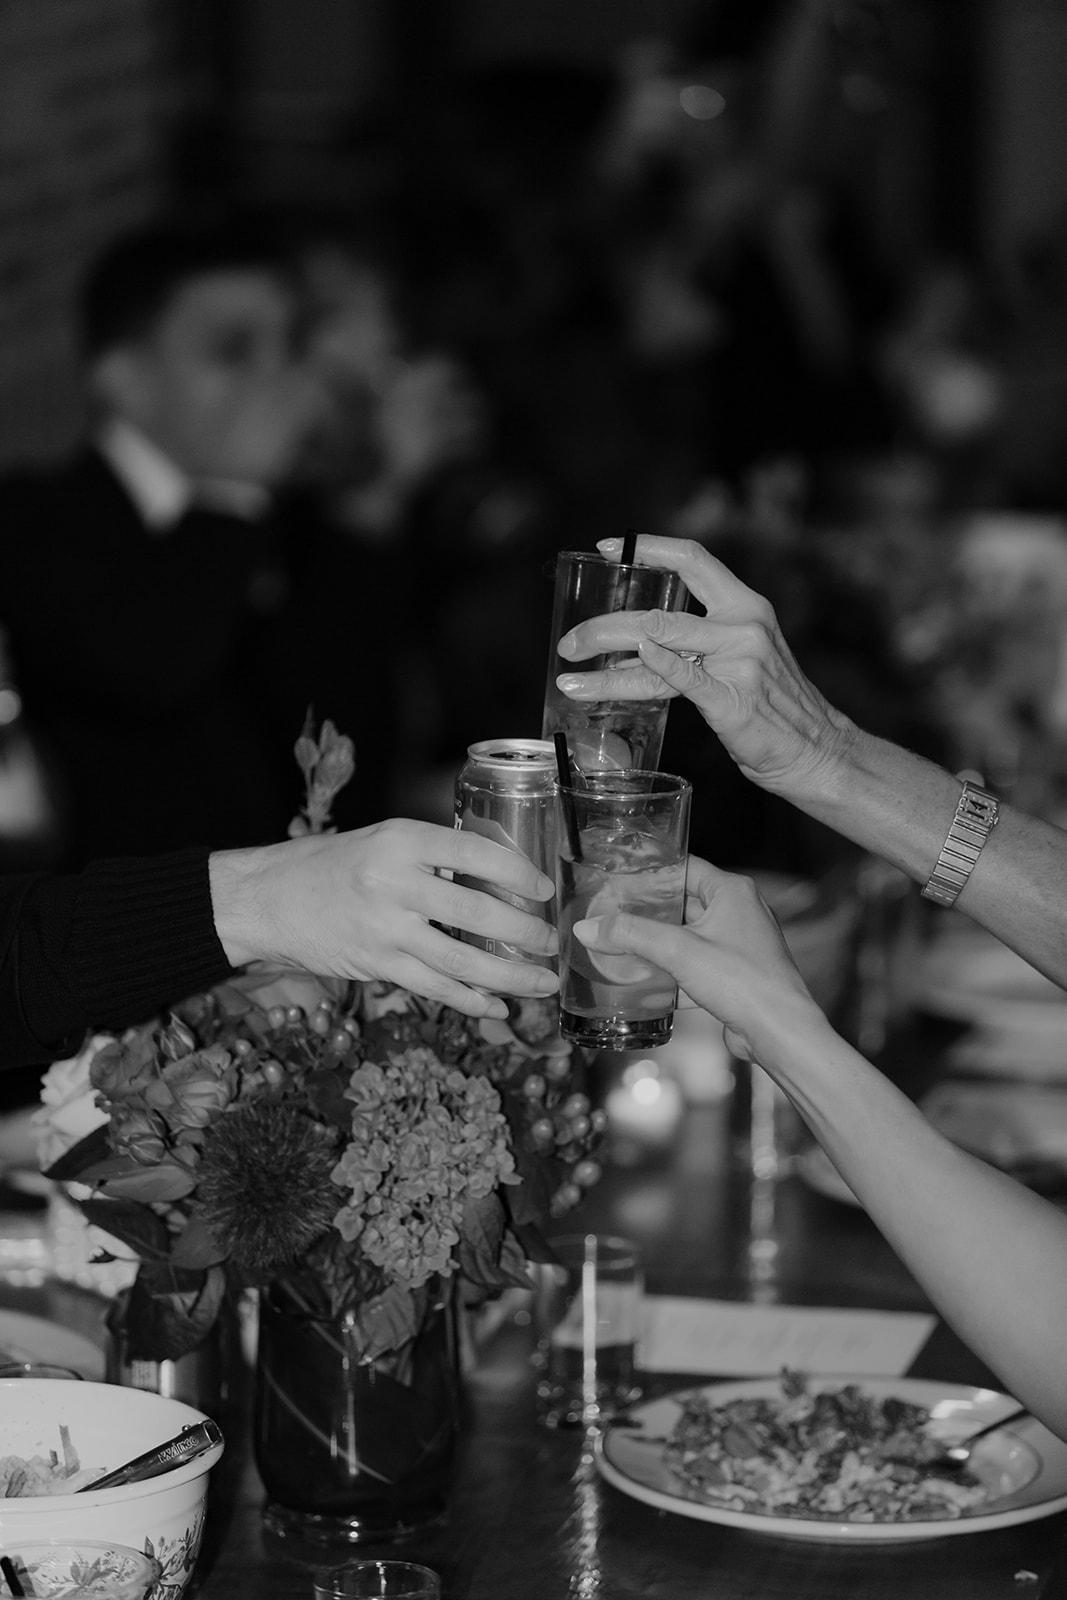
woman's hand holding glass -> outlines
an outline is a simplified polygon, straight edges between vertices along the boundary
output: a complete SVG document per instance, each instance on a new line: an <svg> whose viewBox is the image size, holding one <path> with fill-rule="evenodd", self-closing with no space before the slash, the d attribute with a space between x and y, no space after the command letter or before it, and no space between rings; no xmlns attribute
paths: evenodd
<svg viewBox="0 0 1067 1600"><path fill-rule="evenodd" d="M700 857L689 856L686 886L686 926L677 927L624 912L584 920L575 925L574 934L586 947L607 954L629 954L649 960L672 976L689 1003L703 1008L723 1023L726 1046L739 1058L755 1060L772 1070L789 1039L804 1027L822 1029L829 1026L804 983L773 916L752 879L719 870Z"/></svg>
<svg viewBox="0 0 1067 1600"><path fill-rule="evenodd" d="M691 700L747 778L764 788L795 801L824 786L835 759L858 735L853 723L826 701L801 671L780 630L771 603L737 579L722 563L693 541L642 535L637 541L637 559L679 572L694 599L706 608L706 614L660 611L618 611L583 622L558 643L559 654L577 662L610 650L634 649L632 665L615 666L610 672L563 674L556 681L572 699L662 699L666 693ZM621 539L602 540L598 548L609 558L621 554Z"/></svg>

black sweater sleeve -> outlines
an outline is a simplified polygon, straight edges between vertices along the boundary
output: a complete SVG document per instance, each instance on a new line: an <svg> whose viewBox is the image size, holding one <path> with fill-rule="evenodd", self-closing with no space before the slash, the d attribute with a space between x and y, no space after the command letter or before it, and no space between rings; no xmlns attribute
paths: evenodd
<svg viewBox="0 0 1067 1600"><path fill-rule="evenodd" d="M232 970L215 932L209 886L207 849L192 849L152 859L117 859L95 862L78 875L6 878L0 884L0 1068L34 1064L76 1052L89 1028L117 1028L140 1022L167 1005L218 982Z"/></svg>

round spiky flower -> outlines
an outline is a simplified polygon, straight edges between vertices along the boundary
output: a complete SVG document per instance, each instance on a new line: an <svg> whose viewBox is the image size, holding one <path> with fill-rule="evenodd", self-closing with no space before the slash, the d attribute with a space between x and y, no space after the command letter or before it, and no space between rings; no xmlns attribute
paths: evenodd
<svg viewBox="0 0 1067 1600"><path fill-rule="evenodd" d="M207 1227L234 1264L251 1275L266 1275L298 1260L330 1226L336 1206L336 1190L329 1180L336 1158L334 1138L328 1129L282 1103L248 1102L218 1119L206 1133L198 1171L198 1191Z"/></svg>

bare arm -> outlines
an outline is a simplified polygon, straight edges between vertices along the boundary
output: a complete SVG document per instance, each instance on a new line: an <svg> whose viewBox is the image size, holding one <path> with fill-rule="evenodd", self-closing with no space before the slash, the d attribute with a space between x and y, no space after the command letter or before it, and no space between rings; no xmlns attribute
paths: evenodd
<svg viewBox="0 0 1067 1600"><path fill-rule="evenodd" d="M579 924L580 936L597 948L643 955L670 971L690 998L724 1021L727 1041L737 1054L759 1062L785 1091L875 1222L945 1317L1018 1398L1059 1435L1067 1439L1067 1353L1062 1334L1067 1318L1067 1219L1055 1207L947 1141L906 1097L834 1032L804 986L773 919L750 880L723 873L694 857L690 862L688 927L676 929L623 913Z"/></svg>

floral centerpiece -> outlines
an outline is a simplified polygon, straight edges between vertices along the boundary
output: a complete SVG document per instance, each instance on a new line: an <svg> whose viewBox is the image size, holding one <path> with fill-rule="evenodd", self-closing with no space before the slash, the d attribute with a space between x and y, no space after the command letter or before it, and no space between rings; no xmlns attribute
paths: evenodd
<svg viewBox="0 0 1067 1600"><path fill-rule="evenodd" d="M275 1497L315 1502L316 1475L325 1461L331 1526L341 1519L352 1538L367 1519L349 1491L368 1468L366 1440L340 1464L334 1426L301 1383L331 1364L389 1387L391 1404L419 1385L417 1347L431 1316L529 1282L527 1261L550 1259L542 1228L574 1205L599 1173L591 1154L602 1123L576 1085L553 1000L516 1002L509 1020L475 1019L384 982L332 981L256 965L119 1037L97 1035L77 1063L58 1063L45 1078L43 1118L53 1146L70 1144L46 1170L51 1178L84 1186L80 1206L90 1223L140 1261L132 1286L115 1308L132 1359L176 1359L205 1341L234 1295L250 1287L261 1290L259 1454L261 1472L269 1479L271 1416L286 1424ZM307 782L307 803L292 832L325 828L331 799L352 772L351 746L326 722L318 739L307 729L295 748ZM286 1346L288 1323L312 1340L310 1357ZM71 1145L80 1100L94 1125ZM379 1496L391 1469L372 1468ZM395 1446L398 1411L387 1428Z"/></svg>

